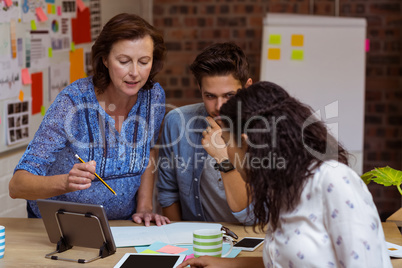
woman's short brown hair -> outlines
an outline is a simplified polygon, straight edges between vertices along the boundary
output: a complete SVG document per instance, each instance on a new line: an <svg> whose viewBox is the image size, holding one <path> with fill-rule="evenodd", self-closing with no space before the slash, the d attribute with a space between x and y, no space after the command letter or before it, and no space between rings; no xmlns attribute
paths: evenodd
<svg viewBox="0 0 402 268"><path fill-rule="evenodd" d="M111 81L108 69L103 65L103 58L107 58L112 48L113 44L121 40L133 40L140 39L148 35L152 38L154 44L152 68L148 79L143 88L148 89L152 88L153 84L152 78L163 68L163 63L165 55L166 49L162 34L141 17L134 14L121 13L110 19L103 28L92 47L93 82L99 93L103 93Z"/></svg>

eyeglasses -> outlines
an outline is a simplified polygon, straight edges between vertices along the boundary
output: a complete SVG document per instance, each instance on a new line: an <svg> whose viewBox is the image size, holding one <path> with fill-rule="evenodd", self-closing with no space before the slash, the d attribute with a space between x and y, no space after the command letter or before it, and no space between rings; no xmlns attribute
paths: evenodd
<svg viewBox="0 0 402 268"><path fill-rule="evenodd" d="M223 233L235 239L238 239L238 236L232 231L228 228L224 226L222 226L221 229L221 231L225 232Z"/></svg>

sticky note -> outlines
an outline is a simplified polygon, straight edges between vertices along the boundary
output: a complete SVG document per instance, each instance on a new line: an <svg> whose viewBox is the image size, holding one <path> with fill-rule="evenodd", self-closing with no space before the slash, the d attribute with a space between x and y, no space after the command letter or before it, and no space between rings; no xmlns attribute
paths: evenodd
<svg viewBox="0 0 402 268"><path fill-rule="evenodd" d="M35 20L31 20L31 30L37 30L37 28Z"/></svg>
<svg viewBox="0 0 402 268"><path fill-rule="evenodd" d="M71 42L70 46L70 50L74 52L75 50L75 43L73 42Z"/></svg>
<svg viewBox="0 0 402 268"><path fill-rule="evenodd" d="M57 6L57 15L60 16L62 15L62 11L61 6Z"/></svg>
<svg viewBox="0 0 402 268"><path fill-rule="evenodd" d="M291 57L292 60L300 60L300 61L304 60L304 51L302 50L292 50Z"/></svg>
<svg viewBox="0 0 402 268"><path fill-rule="evenodd" d="M54 4L55 2L55 0L47 0L44 2Z"/></svg>
<svg viewBox="0 0 402 268"><path fill-rule="evenodd" d="M52 5L52 14L56 14L56 6L54 5Z"/></svg>
<svg viewBox="0 0 402 268"><path fill-rule="evenodd" d="M52 6L54 5L50 4L47 4L47 13L50 14L52 13Z"/></svg>
<svg viewBox="0 0 402 268"><path fill-rule="evenodd" d="M303 46L304 44L304 35L300 35L294 34L291 36L291 46Z"/></svg>
<svg viewBox="0 0 402 268"><path fill-rule="evenodd" d="M23 68L21 71L22 78L22 82L24 85L31 84L32 84L32 80L30 74L29 75L29 70L27 68Z"/></svg>
<svg viewBox="0 0 402 268"><path fill-rule="evenodd" d="M18 99L22 102L24 98L24 92L21 90L20 90Z"/></svg>
<svg viewBox="0 0 402 268"><path fill-rule="evenodd" d="M8 8L9 7L12 5L12 0L5 0L5 4Z"/></svg>
<svg viewBox="0 0 402 268"><path fill-rule="evenodd" d="M268 59L271 60L279 60L280 58L280 49L278 48L269 48L268 51Z"/></svg>
<svg viewBox="0 0 402 268"><path fill-rule="evenodd" d="M194 258L194 254L189 254L191 255L187 255L185 258L185 260L189 259Z"/></svg>
<svg viewBox="0 0 402 268"><path fill-rule="evenodd" d="M281 43L281 35L277 34L270 34L269 37L269 44L274 45L280 45Z"/></svg>
<svg viewBox="0 0 402 268"><path fill-rule="evenodd" d="M185 248L183 248L171 245L167 245L163 247L156 251L158 252L172 254L178 254L189 249Z"/></svg>
<svg viewBox="0 0 402 268"><path fill-rule="evenodd" d="M48 50L48 57L51 58L52 58L52 47L49 47Z"/></svg>
<svg viewBox="0 0 402 268"><path fill-rule="evenodd" d="M44 116L46 112L46 110L45 106L41 106L41 115Z"/></svg>
<svg viewBox="0 0 402 268"><path fill-rule="evenodd" d="M149 254L160 254L160 253L149 249L145 249L145 250L140 252L140 253Z"/></svg>
<svg viewBox="0 0 402 268"><path fill-rule="evenodd" d="M76 3L78 8L81 13L86 7L82 0L76 0Z"/></svg>
<svg viewBox="0 0 402 268"><path fill-rule="evenodd" d="M370 41L371 40L367 39L365 41L365 50L367 53L370 49Z"/></svg>
<svg viewBox="0 0 402 268"><path fill-rule="evenodd" d="M41 7L38 7L35 9L36 13L36 14L39 20L39 21L43 22L48 20L46 19L48 19L46 15Z"/></svg>

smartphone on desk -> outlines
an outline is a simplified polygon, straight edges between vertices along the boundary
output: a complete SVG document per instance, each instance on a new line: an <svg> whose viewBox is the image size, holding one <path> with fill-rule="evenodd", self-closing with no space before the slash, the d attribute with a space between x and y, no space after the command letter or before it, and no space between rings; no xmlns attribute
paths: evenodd
<svg viewBox="0 0 402 268"><path fill-rule="evenodd" d="M253 251L257 248L264 242L264 238L252 237L244 237L233 246L235 248L236 248L247 251Z"/></svg>

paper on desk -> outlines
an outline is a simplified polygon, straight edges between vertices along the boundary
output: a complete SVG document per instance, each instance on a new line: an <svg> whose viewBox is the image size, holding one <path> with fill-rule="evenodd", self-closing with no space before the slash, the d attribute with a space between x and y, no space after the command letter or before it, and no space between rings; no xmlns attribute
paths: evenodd
<svg viewBox="0 0 402 268"><path fill-rule="evenodd" d="M400 246L386 241L386 245L388 253L390 257L401 258L402 258L402 247Z"/></svg>
<svg viewBox="0 0 402 268"><path fill-rule="evenodd" d="M148 227L142 226L123 226L111 227L111 231L117 247L125 247L146 245L150 245L156 241L160 241L169 244L192 244L194 230L203 229L220 229L223 225L215 223L204 223L182 222L174 223L161 226L152 226Z"/></svg>

